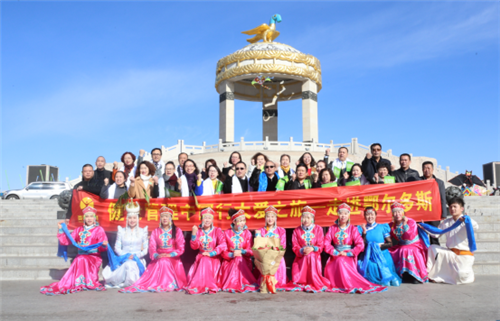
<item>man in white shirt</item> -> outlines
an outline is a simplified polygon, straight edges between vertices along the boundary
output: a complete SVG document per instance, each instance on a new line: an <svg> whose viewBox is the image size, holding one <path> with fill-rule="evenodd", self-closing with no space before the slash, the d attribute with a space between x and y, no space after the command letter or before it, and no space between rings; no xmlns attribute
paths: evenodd
<svg viewBox="0 0 500 321"><path fill-rule="evenodd" d="M431 245L428 249L427 267L429 279L437 283L460 284L472 283L474 280L473 266L474 262L474 258L473 254L470 250L465 223L462 223L460 226L446 233L446 248L436 245ZM449 210L452 216L441 222L438 228L442 230L450 227L458 220L464 221L463 213L464 209L464 202L462 198L453 198L448 203ZM473 230L478 230L478 224L471 218ZM440 237L437 235L429 234L435 237Z"/></svg>
<svg viewBox="0 0 500 321"><path fill-rule="evenodd" d="M337 158L329 163L329 159L330 149L326 149L324 159L325 163L327 163L329 168L332 170L337 180L343 177L344 172L350 172L354 162L348 158L348 151L347 147L340 147L338 151L338 158Z"/></svg>

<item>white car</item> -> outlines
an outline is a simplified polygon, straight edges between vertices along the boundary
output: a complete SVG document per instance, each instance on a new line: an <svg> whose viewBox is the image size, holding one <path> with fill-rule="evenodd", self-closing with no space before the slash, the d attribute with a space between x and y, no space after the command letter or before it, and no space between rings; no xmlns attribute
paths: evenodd
<svg viewBox="0 0 500 321"><path fill-rule="evenodd" d="M2 194L2 199L57 199L62 191L67 190L71 190L72 188L70 184L66 182L32 182L27 186L23 189L13 190L9 190Z"/></svg>

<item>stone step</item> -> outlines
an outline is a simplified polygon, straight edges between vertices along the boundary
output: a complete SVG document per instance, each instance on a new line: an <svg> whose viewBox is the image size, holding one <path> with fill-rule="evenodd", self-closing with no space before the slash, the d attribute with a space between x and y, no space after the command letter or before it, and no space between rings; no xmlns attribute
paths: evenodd
<svg viewBox="0 0 500 321"><path fill-rule="evenodd" d="M0 207L0 209L5 210L26 210L30 211L37 210L62 210L57 204L53 205L36 204L28 205L26 205L6 206L2 204Z"/></svg>
<svg viewBox="0 0 500 321"><path fill-rule="evenodd" d="M54 212L30 213L26 212L12 213L0 213L0 220L14 219L37 219L35 220L44 219L57 219L57 211L52 211Z"/></svg>
<svg viewBox="0 0 500 321"><path fill-rule="evenodd" d="M23 267L0 267L0 281L11 280L53 280L46 285L61 279L64 275L68 268L65 266L59 266L55 266L47 267L35 267L31 268Z"/></svg>
<svg viewBox="0 0 500 321"><path fill-rule="evenodd" d="M475 263L494 262L499 262L500 264L500 250L493 251L483 250L478 250L474 252L475 262Z"/></svg>
<svg viewBox="0 0 500 321"><path fill-rule="evenodd" d="M55 237L58 230L57 223L51 226L20 226L10 227L0 226L0 235L10 235L31 234L47 234L47 235L52 233ZM33 222L29 223L33 224Z"/></svg>
<svg viewBox="0 0 500 321"><path fill-rule="evenodd" d="M2 246L9 245L33 244L48 245L58 245L58 240L55 233L53 234L38 234L40 235L32 234L6 235L0 235L0 243Z"/></svg>
<svg viewBox="0 0 500 321"><path fill-rule="evenodd" d="M8 219L0 220L0 227L21 227L26 226L33 225L35 222L32 218L27 219L17 218L17 217L14 219ZM57 228L57 224L60 220L52 218L48 219L38 219L36 220L36 225L42 227L53 227Z"/></svg>
<svg viewBox="0 0 500 321"><path fill-rule="evenodd" d="M7 267L11 266L18 267L43 267L60 266L64 266L68 268L70 265L70 261L65 262L63 258L58 257L54 255L50 256L32 256L34 257L29 256L25 257L21 256L6 256L0 257L0 266Z"/></svg>
<svg viewBox="0 0 500 321"><path fill-rule="evenodd" d="M496 251L500 250L500 242L497 238L497 240L476 240L476 243L478 250L491 251Z"/></svg>
<svg viewBox="0 0 500 321"><path fill-rule="evenodd" d="M0 257L9 256L55 256L58 250L58 245L50 245L28 244L24 245L3 245L0 249Z"/></svg>
<svg viewBox="0 0 500 321"><path fill-rule="evenodd" d="M480 230L483 224L500 224L500 212L498 216L471 216L471 218L477 222L479 226Z"/></svg>
<svg viewBox="0 0 500 321"><path fill-rule="evenodd" d="M483 262L479 263L474 263L473 268L475 275L500 275L500 262Z"/></svg>

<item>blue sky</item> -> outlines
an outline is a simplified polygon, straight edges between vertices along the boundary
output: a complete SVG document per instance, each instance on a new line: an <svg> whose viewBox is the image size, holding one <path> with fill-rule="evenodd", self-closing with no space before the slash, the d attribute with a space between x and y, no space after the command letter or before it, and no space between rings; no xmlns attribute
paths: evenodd
<svg viewBox="0 0 500 321"><path fill-rule="evenodd" d="M59 167L61 177L77 177L83 163L93 163L97 155L104 155L108 161L118 160L124 151L174 145L180 138L188 144L215 144L218 139L218 95L214 87L216 62L221 58L245 46L246 35L239 33L268 22L271 14L280 13L284 21L277 26L282 35L276 40L318 57L322 66L323 88L318 97L320 142L348 142L355 136L364 146L376 141L397 154L408 152L416 156L435 157L442 166L461 173L467 169L482 177L482 164L499 160L499 92L500 4L495 2L146 2L1 2L1 190L20 187L19 174L25 182L26 165L49 164ZM236 101L236 139L261 140L261 104ZM280 104L279 125L279 140L301 140L301 101L297 100Z"/></svg>

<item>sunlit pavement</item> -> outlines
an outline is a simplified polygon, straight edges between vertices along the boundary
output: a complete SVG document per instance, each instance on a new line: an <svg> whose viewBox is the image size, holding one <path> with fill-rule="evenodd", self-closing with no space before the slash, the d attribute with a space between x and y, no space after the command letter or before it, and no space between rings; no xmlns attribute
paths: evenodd
<svg viewBox="0 0 500 321"><path fill-rule="evenodd" d="M500 276L477 276L474 284L455 286L431 283L422 285L405 284L382 293L374 294L337 294L279 293L275 295L255 293L237 294L223 293L193 296L182 293L160 293L122 294L113 289L102 292L91 291L61 296L46 296L39 293L39 288L50 283L46 281L0 281L1 301L1 320L174 320L211 320L215 319L252 320L365 320L500 320Z"/></svg>

